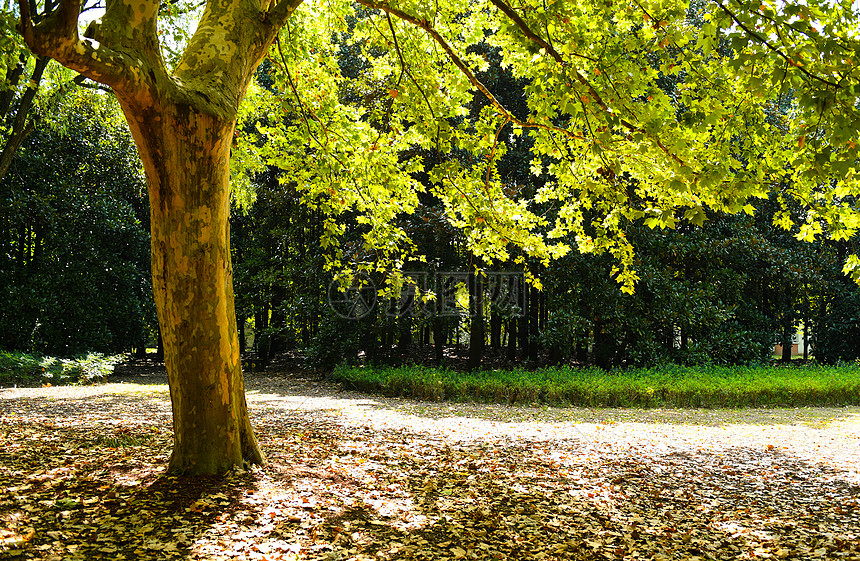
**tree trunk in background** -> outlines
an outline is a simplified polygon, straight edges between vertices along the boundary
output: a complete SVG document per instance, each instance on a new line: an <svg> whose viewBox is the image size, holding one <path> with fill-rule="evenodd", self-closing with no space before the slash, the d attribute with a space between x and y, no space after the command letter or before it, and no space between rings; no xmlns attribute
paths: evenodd
<svg viewBox="0 0 860 561"><path fill-rule="evenodd" d="M375 360L379 353L380 348L384 343L385 338L388 338L394 327L389 328L389 321L383 320L380 334L375 324L375 319L372 314L359 320L361 333L360 338L360 348L365 352L365 356L371 360ZM391 349L386 344L382 350L386 353Z"/></svg>
<svg viewBox="0 0 860 561"><path fill-rule="evenodd" d="M538 342L539 332L540 310L540 292L535 288L531 288L529 300L529 338L527 354L529 360L536 360L538 357Z"/></svg>
<svg viewBox="0 0 860 561"><path fill-rule="evenodd" d="M237 317L237 324L239 339L240 354L245 354L247 345L245 330L245 324L246 318L242 317Z"/></svg>
<svg viewBox="0 0 860 561"><path fill-rule="evenodd" d="M808 284L804 283L804 294L803 325L803 359L804 363L808 361L809 337L808 339L809 313Z"/></svg>
<svg viewBox="0 0 860 561"><path fill-rule="evenodd" d="M507 325L508 334L507 356L507 361L516 361L517 337L517 325L518 319L513 317L508 320Z"/></svg>
<svg viewBox="0 0 860 561"><path fill-rule="evenodd" d="M575 359L577 363L581 364L585 364L587 361L587 346L582 339L578 339L575 345Z"/></svg>
<svg viewBox="0 0 860 561"><path fill-rule="evenodd" d="M268 341L267 349L265 359L267 363L274 359L277 354L285 350L285 342L283 336L280 334L286 326L286 315L284 311L285 289L281 285L274 283L272 287L270 328L272 328Z"/></svg>
<svg viewBox="0 0 860 561"><path fill-rule="evenodd" d="M543 289L545 290L540 291L540 313L539 332L545 332L549 314L547 303L548 300L547 295L547 288Z"/></svg>
<svg viewBox="0 0 860 561"><path fill-rule="evenodd" d="M470 325L470 344L469 355L467 365L467 370L476 370L480 368L482 360L484 349L485 328L484 323L484 313L483 282L478 274L469 276L470 306L470 310L472 315Z"/></svg>
<svg viewBox="0 0 860 561"><path fill-rule="evenodd" d="M787 363L791 361L792 353L792 346L793 334L789 331L786 330L783 334L782 341L782 348L781 361Z"/></svg>
<svg viewBox="0 0 860 561"><path fill-rule="evenodd" d="M491 347L496 351L500 351L502 344L502 319L496 310L491 311L490 324L490 335Z"/></svg>
<svg viewBox="0 0 860 561"><path fill-rule="evenodd" d="M407 316L408 317L398 318L398 329L399 333L398 342L398 346L400 350L405 350L413 343L412 324L412 318Z"/></svg>
<svg viewBox="0 0 860 561"><path fill-rule="evenodd" d="M522 360L525 361L529 359L529 310L531 302L527 288L524 297L523 315L519 319L519 325L517 331L518 335L520 352Z"/></svg>
<svg viewBox="0 0 860 561"><path fill-rule="evenodd" d="M264 301L255 311L255 332L254 345L256 353L260 356L265 356L267 347L266 348L266 343L268 335L265 335L265 331L268 329L269 323L269 312L268 301Z"/></svg>
<svg viewBox="0 0 860 561"><path fill-rule="evenodd" d="M155 358L156 362L164 362L164 346L160 324L157 328L157 342Z"/></svg>
<svg viewBox="0 0 860 561"><path fill-rule="evenodd" d="M616 351L616 344L612 337L605 331L603 325L595 321L594 328L594 338L593 355L595 365L603 369L609 369L613 363Z"/></svg>
<svg viewBox="0 0 860 561"><path fill-rule="evenodd" d="M387 353L394 344L395 320L389 317L384 317L382 320L382 324L381 345Z"/></svg>
<svg viewBox="0 0 860 561"><path fill-rule="evenodd" d="M434 357L436 366L441 366L444 356L445 333L442 318L438 316L433 316L432 323L434 346Z"/></svg>

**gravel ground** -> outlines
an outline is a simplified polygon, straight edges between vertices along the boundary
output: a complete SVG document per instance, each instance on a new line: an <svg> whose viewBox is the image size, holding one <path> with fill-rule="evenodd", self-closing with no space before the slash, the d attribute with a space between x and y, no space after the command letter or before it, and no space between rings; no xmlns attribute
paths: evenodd
<svg viewBox="0 0 860 561"><path fill-rule="evenodd" d="M218 518L206 518L205 507L196 507L211 491L198 490L180 523L198 536L193 543L178 538L178 518L163 528L154 523L166 558L231 559L239 554L258 559L663 559L734 559L785 558L860 559L860 407L726 410L592 409L419 402L359 394L319 380L280 373L250 374L246 381L249 408L269 465L242 476L246 497L224 502ZM156 486L169 450L170 405L164 373L157 369L124 370L104 386L0 389L0 447L0 514L7 522L7 549L27 558L70 559L100 557L86 541L38 539L63 532L59 519L14 514L28 511L13 490L31 485L27 470L51 472L41 444L52 431L94 446L110 435L150 440L147 446L98 450L115 458L113 470L81 467L76 478L111 478L115 496L139 499L141 486ZM127 544L124 558L141 558L138 543L122 535L114 541ZM78 490L82 502L103 500L97 491ZM13 464L29 453L28 469L16 470ZM44 489L32 500L58 501ZM176 506L158 504L147 511L175 511ZM100 519L94 509L89 525ZM83 456L73 461L89 466Z"/></svg>
<svg viewBox="0 0 860 561"><path fill-rule="evenodd" d="M474 403L423 402L343 391L339 385L315 378L274 373L269 375L251 374L246 376L246 392L252 418L264 423L269 415L290 412L310 415L316 420L354 428L416 431L450 443L509 440L514 441L579 441L586 446L646 444L664 452L703 449L717 451L740 446L758 448L774 447L796 457L837 467L856 477L860 468L860 407L819 407L750 409L608 409L529 407ZM22 406L38 417L43 398L51 402L50 417L58 421L65 414L71 419L79 418L84 410L89 418L129 420L131 414L143 421L170 421L170 406L166 374L157 369L143 374L115 376L105 385L0 389L0 402L15 400L20 415ZM147 405L129 410L129 400Z"/></svg>

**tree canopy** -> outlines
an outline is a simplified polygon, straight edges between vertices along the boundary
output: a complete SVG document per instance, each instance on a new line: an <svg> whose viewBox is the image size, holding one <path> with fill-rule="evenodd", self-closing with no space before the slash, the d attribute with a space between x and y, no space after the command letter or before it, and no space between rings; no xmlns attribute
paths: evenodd
<svg viewBox="0 0 860 561"><path fill-rule="evenodd" d="M510 4L498 1L441 4L360 2L364 6L304 3L290 19L269 59L267 74L272 81L266 124L259 127L269 161L289 171L308 202L335 218L353 208L365 216L367 247L398 256L395 247L411 247L405 232L392 226L392 217L416 208L416 193L428 191L443 201L448 221L466 234L476 255L488 262L507 259L513 246L545 262L571 251L612 252L619 264L613 274L628 292L638 279L625 231L634 220L665 229L684 221L700 225L710 210L752 213L773 189L784 204L797 199L806 206L797 236L809 240L821 235L847 240L858 228L853 198L856 192L857 71L853 66L855 14L850 3L786 6L764 3L752 11L747 5L707 2L647 2L628 5L526 2ZM528 197L498 169L512 138L529 136L531 173L541 186ZM479 74L488 68L488 52L500 58L500 65L523 85L518 101L492 95ZM349 76L334 62L347 48L360 55L363 71ZM534 202L554 208L553 217L534 212ZM786 228L794 223L787 209L775 221ZM482 111L470 112L472 97L483 98ZM343 230L335 219L327 223L333 236ZM430 182L414 181L418 170L428 173ZM845 269L850 272L857 265L852 257Z"/></svg>
<svg viewBox="0 0 860 561"><path fill-rule="evenodd" d="M673 227L679 220L700 224L708 209L751 212L773 186L808 205L800 235L807 240L822 234L846 240L859 224L850 200L855 190L858 73L854 66L856 16L851 2L783 6L765 2L755 8L732 2L640 2L627 5L493 1L428 4L409 2L284 2L258 8L260 14L275 14L285 22L266 65L270 87L266 122L258 126L269 160L289 171L308 202L334 217L327 225L333 236L340 231L336 216L352 208L366 216L368 245L386 255L411 246L404 232L391 226L393 215L415 209L417 192L428 190L444 201L448 220L466 232L476 254L488 260L506 259L513 245L545 261L570 251L611 251L619 261L618 280L628 291L636 280L630 247L623 234L632 219L652 227ZM190 66L218 48L218 37L238 36L239 30L205 15L199 28L172 69L186 91L200 92L225 83L218 73ZM510 137L530 136L532 174L544 180L529 201L497 169ZM521 101L494 97L481 79L491 51L522 85ZM160 34L143 27L147 52L176 51L176 39L159 43ZM117 40L94 23L80 44L107 47ZM561 209L551 221L532 212L528 202L550 202ZM348 50L360 72L337 64ZM485 99L481 112L468 113L473 95ZM433 181L423 185L413 178L418 169L428 172ZM239 100L234 91L224 101L235 113ZM49 21L23 29L26 38Z"/></svg>

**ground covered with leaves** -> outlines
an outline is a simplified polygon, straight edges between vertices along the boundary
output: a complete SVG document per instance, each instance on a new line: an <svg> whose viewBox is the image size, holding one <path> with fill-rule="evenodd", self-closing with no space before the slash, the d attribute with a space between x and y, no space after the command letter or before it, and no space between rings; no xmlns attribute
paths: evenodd
<svg viewBox="0 0 860 561"><path fill-rule="evenodd" d="M162 373L126 371L126 377L101 386L0 389L0 558L65 560L126 559L388 560L393 559L860 559L860 408L733 410L597 410L415 402L358 395L316 380L272 373L251 375L247 380L249 406L269 465L220 479L188 480L163 476L170 448L172 419L165 380Z"/></svg>

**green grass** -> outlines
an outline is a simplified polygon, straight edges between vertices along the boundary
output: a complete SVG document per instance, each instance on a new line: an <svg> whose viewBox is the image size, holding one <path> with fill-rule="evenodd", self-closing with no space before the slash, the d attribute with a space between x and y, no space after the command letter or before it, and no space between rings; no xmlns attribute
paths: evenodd
<svg viewBox="0 0 860 561"><path fill-rule="evenodd" d="M613 407L707 407L836 406L860 404L860 366L854 364L832 367L813 365L800 366L719 367L715 366L687 367L671 365L657 368L622 370L607 372L596 368L576 369L568 367L557 367L538 370L488 371L465 373L422 367L364 367L342 366L335 369L332 376L347 387L363 391L434 401L468 401L529 404L540 403L558 406Z"/></svg>
<svg viewBox="0 0 860 561"><path fill-rule="evenodd" d="M124 358L120 355L106 356L96 353L70 359L61 359L54 357L46 357L18 352L0 351L0 386L25 385L60 385L96 383L102 381L113 372L114 366Z"/></svg>

